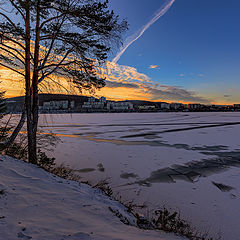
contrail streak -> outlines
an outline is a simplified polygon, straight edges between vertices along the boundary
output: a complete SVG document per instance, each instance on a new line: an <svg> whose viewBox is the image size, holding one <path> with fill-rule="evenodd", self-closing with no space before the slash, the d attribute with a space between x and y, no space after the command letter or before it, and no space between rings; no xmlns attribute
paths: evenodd
<svg viewBox="0 0 240 240"><path fill-rule="evenodd" d="M176 0L170 0L164 7L159 10L156 14L147 24L143 26L142 30L136 35L136 33L129 37L131 40L127 41L127 43L122 47L120 51L112 61L113 63L117 63L117 62L125 51L126 51L129 46L140 38L149 27L153 24L168 11L175 1ZM132 37L133 39L131 39Z"/></svg>

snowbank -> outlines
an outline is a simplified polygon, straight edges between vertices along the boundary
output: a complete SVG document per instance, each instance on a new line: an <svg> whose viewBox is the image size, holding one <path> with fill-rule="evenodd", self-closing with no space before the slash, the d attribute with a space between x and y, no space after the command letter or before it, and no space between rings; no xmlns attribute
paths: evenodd
<svg viewBox="0 0 240 240"><path fill-rule="evenodd" d="M46 240L88 240L92 239L97 240L151 240L158 239L173 240L184 239L173 235L164 233L160 231L145 231L135 227L136 219L126 211L125 207L119 203L110 199L98 190L92 188L87 185L65 180L51 174L33 165L5 156L0 156L0 239L9 240L21 239ZM124 225L109 209L109 207L122 215L125 220L130 222L132 226Z"/></svg>

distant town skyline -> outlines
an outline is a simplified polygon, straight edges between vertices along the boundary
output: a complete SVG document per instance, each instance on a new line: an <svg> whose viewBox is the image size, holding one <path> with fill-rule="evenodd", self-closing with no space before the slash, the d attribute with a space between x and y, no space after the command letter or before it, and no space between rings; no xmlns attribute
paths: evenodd
<svg viewBox="0 0 240 240"><path fill-rule="evenodd" d="M95 93L98 96L104 96L112 100L143 100L190 103L195 102L206 104L231 104L240 102L239 85L240 67L240 47L239 14L240 4L238 0L214 0L150 0L146 1L132 0L112 0L109 5L122 19L126 18L129 23L129 30L124 36L124 44L137 38L124 52L117 61L112 62L121 49L117 49L109 55L108 70L102 68L101 75L106 78L106 87ZM25 94L23 84L18 80L18 76L1 67L0 72L1 80L1 89L6 90L6 96L11 97ZM53 87L52 92L57 93L65 93L64 89ZM65 88L69 88L65 79L57 79ZM159 18L158 14L167 6L166 11ZM46 91L42 85L42 92Z"/></svg>

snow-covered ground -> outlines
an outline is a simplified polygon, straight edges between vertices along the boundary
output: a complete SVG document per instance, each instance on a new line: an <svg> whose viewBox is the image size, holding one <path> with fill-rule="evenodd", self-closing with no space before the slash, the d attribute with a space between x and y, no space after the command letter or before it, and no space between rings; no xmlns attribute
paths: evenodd
<svg viewBox="0 0 240 240"><path fill-rule="evenodd" d="M239 216L240 212L240 145L239 141L240 131L240 112L180 113L160 113L94 114L77 114L41 115L40 120L41 130L45 132L55 132L63 141L57 145L53 154L56 158L57 163L63 163L76 170L84 179L95 182L108 177L115 194L119 193L124 200L133 200L140 204L144 203L149 207L144 210L146 215L153 209L164 206L179 211L184 219L188 220L200 231L208 231L214 235L221 235L223 240L240 240Z"/></svg>
<svg viewBox="0 0 240 240"><path fill-rule="evenodd" d="M134 226L136 220L131 214L127 213L125 207L119 203L110 199L104 195L99 190L91 188L87 185L62 179L51 174L36 166L5 156L0 156L0 240L25 240L29 239L36 240L88 240L92 239L97 240L152 240L156 239L161 240L178 240L183 239L174 235L165 233L158 231L143 231ZM110 206L115 212L121 213L123 217L129 221L133 226L129 226L122 223L109 209Z"/></svg>

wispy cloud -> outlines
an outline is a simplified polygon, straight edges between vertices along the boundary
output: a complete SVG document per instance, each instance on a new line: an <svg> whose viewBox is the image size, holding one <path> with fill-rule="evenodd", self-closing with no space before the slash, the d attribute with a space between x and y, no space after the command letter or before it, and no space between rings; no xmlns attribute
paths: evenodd
<svg viewBox="0 0 240 240"><path fill-rule="evenodd" d="M125 66L110 62L107 62L106 67L102 69L99 73L101 77L106 78L106 87L102 88L97 94L102 95L109 99L116 100L130 99L128 100L141 100L166 101L173 102L171 101L191 102L210 103L210 100L199 96L196 92L188 90L178 86L171 86L164 84L160 84L151 80L146 74L139 73L135 67ZM7 91L8 97L13 96L20 95L24 94L24 89L23 82L14 80L18 78L13 74L12 76L10 70L5 70L0 68L1 81L1 89ZM53 86L50 92L53 93L70 93L65 90L73 91L67 79L58 77L55 81L65 88L57 86L59 85ZM84 94L90 94L87 92L83 91ZM45 92L45 89L41 89Z"/></svg>
<svg viewBox="0 0 240 240"><path fill-rule="evenodd" d="M151 65L150 64L149 69L159 69L161 67L158 65Z"/></svg>
<svg viewBox="0 0 240 240"><path fill-rule="evenodd" d="M178 75L181 77L183 77L186 76L182 73Z"/></svg>
<svg viewBox="0 0 240 240"><path fill-rule="evenodd" d="M208 104L210 103L210 100L200 96L199 97L195 91L191 91L175 86L166 86L164 87L154 88L150 87L148 90L151 95L150 99L152 100L156 100L163 99L169 101L192 102L198 102Z"/></svg>
<svg viewBox="0 0 240 240"><path fill-rule="evenodd" d="M166 101L173 102L171 101L191 102L210 103L210 100L200 96L194 91L191 91L178 86L171 86L164 84L160 84L151 80L147 75L138 72L136 68L116 64L108 61L106 69L102 69L101 75L106 78L106 87L102 89L99 93L111 98L118 99L138 99L158 101Z"/></svg>
<svg viewBox="0 0 240 240"><path fill-rule="evenodd" d="M138 89L139 87L137 84L131 83L118 82L110 81L106 81L106 87L111 88L127 88L134 89Z"/></svg>
<svg viewBox="0 0 240 240"><path fill-rule="evenodd" d="M121 48L119 52L113 60L112 62L115 63L117 63L120 58L125 51L126 51L128 47L140 38L149 27L153 24L168 11L175 1L176 0L169 0L162 8L158 10L154 17L145 25L143 27L140 31L140 32L135 33L129 37L127 38L126 42L122 48Z"/></svg>

